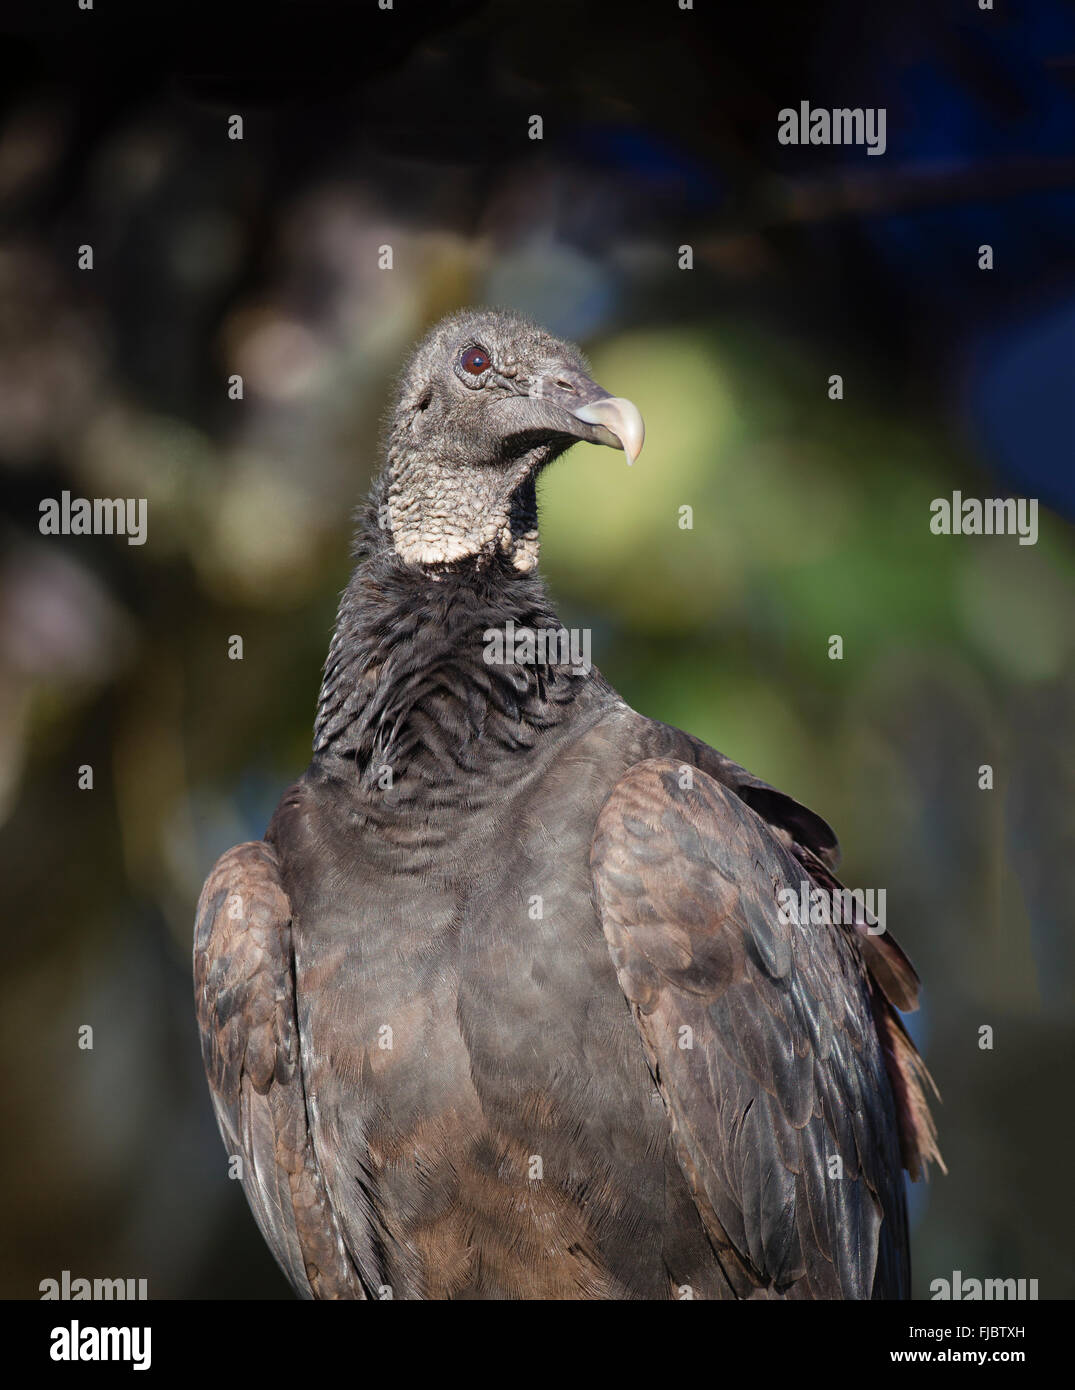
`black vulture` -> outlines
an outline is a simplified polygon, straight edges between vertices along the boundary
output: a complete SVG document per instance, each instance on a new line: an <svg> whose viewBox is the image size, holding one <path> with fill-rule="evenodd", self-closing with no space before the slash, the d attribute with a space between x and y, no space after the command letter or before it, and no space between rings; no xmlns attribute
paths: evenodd
<svg viewBox="0 0 1075 1390"><path fill-rule="evenodd" d="M387 428L384 465L358 529L356 560L327 657L309 769L284 795L263 839L228 850L209 874L198 906L193 973L203 1054L219 1125L263 1234L298 1295L319 1298L896 1298L909 1294L905 1176L937 1156L924 1068L895 1011L915 1008L918 979L900 948L866 913L788 913L789 895L838 894L836 838L824 820L693 737L634 712L592 666L573 659L538 573L536 477L577 440L622 447L633 461L644 438L638 409L594 384L578 351L510 313L475 310L445 319L428 334L404 371Z"/></svg>

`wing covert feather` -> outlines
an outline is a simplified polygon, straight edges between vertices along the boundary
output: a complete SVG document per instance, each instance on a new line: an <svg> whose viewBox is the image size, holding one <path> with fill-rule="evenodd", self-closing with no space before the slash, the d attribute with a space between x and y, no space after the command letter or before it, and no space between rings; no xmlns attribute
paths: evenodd
<svg viewBox="0 0 1075 1390"><path fill-rule="evenodd" d="M229 1154L242 1157L244 1191L264 1238L299 1295L308 1298L365 1298L364 1289L347 1252L320 1173L309 1130L296 1015L290 903L282 885L275 850L263 841L236 846L221 857L206 880L198 906L194 950L195 997L204 1064L221 1133Z"/></svg>
<svg viewBox="0 0 1075 1390"><path fill-rule="evenodd" d="M873 987L852 927L782 921L778 892L798 888L807 870L739 796L697 768L690 789L680 786L681 763L655 758L635 765L617 784L598 817L591 853L595 900L613 960L669 1112L677 1154L725 1274L741 1297L893 1298L907 1295L906 1223L898 1120L874 1017Z"/></svg>

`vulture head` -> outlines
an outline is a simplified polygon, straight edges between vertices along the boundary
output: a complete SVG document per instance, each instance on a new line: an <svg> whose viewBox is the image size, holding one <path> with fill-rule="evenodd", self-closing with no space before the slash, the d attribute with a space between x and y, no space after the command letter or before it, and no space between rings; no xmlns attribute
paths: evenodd
<svg viewBox="0 0 1075 1390"><path fill-rule="evenodd" d="M535 481L539 472L577 440L603 444L624 450L630 463L640 454L644 435L643 420L632 402L614 396L592 381L580 352L512 313L480 310L454 315L436 325L418 347L404 371L389 426L381 501L382 519L397 553L409 564L436 567L470 560L482 564L503 556L521 572L533 570L538 557Z"/></svg>

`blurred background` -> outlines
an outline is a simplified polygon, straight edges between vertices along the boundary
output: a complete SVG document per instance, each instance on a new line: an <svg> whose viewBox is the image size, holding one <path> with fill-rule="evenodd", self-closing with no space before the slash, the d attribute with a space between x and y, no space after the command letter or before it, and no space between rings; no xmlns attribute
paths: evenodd
<svg viewBox="0 0 1075 1390"><path fill-rule="evenodd" d="M564 621L593 628L595 661L637 710L688 729L824 815L841 835L847 884L886 888L888 922L924 978L924 1008L908 1020L943 1093L938 1128L949 1172L913 1189L916 1294L950 1275L1038 1278L1041 1298L1072 1296L1075 1231L1064 1166L1073 1146L1075 723L1075 263L1075 13L1057 0L982 12L971 4L709 6L398 2L391 11L328 0L213 12L168 0L142 9L53 7L3 23L0 167L0 877L9 906L0 994L4 1134L0 1294L35 1298L45 1277L148 1277L150 1297L288 1296L226 1165L200 1066L189 979L193 904L217 853L263 831L280 792L306 765L321 667L349 563L350 517L377 467L380 420L400 358L433 319L464 304L510 305L585 346L599 381L641 406L649 438L634 469L606 450L577 448L543 480L543 567ZM777 111L800 103L887 108L887 152L777 144ZM1039 542L930 534L930 502L953 494L1039 497ZM148 541L39 534L39 505L62 494L148 499Z"/></svg>

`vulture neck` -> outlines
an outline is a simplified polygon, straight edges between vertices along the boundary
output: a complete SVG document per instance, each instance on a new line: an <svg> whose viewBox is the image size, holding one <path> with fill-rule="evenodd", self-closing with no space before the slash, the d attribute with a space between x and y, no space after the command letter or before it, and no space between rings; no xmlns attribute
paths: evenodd
<svg viewBox="0 0 1075 1390"><path fill-rule="evenodd" d="M465 496L459 496L459 463L411 451L395 439L388 447L386 469L378 489L380 519L391 531L394 549L408 564L418 567L459 566L470 560L482 565L505 557L519 572L530 573L537 568L539 553L535 478L563 446L546 440L521 449L495 466L469 467Z"/></svg>
<svg viewBox="0 0 1075 1390"><path fill-rule="evenodd" d="M358 535L356 568L343 595L325 669L315 725L314 762L321 770L376 798L401 786L449 788L468 778L480 781L498 764L512 764L539 744L544 751L559 742L548 731L567 726L578 712L578 701L604 708L607 688L598 676L560 661L558 645L548 644L553 660L515 660L519 647L509 637L520 630L562 630L542 583L535 574L518 571L507 556L429 569L405 563L379 528L374 503ZM507 639L498 646L494 633Z"/></svg>

